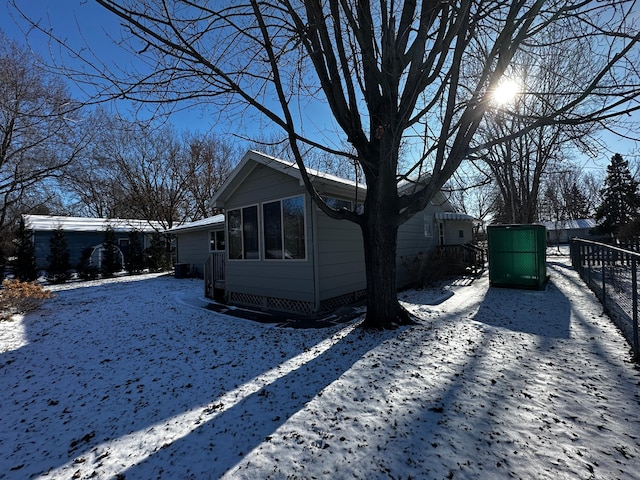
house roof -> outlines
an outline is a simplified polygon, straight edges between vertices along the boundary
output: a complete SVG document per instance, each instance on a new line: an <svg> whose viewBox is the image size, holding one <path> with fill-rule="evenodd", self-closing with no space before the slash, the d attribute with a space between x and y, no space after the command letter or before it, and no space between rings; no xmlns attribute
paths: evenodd
<svg viewBox="0 0 640 480"><path fill-rule="evenodd" d="M211 204L216 206L223 207L224 199L230 196L233 192L241 183L245 177L253 168L251 164L256 165L261 164L277 170L298 180L301 186L303 185L302 175L299 168L295 162L290 162L253 150L249 150L211 200ZM307 171L314 183L318 185L330 185L341 189L353 191L353 189L358 189L363 195L366 191L366 187L364 184L323 172L307 167Z"/></svg>
<svg viewBox="0 0 640 480"><path fill-rule="evenodd" d="M149 222L145 220L135 219L121 219L115 218L109 219L85 217L55 216L47 215L23 215L26 227L35 231L52 231L58 228L68 231L82 232L97 231L105 231L109 225L117 232L128 232L134 230L147 233L152 233L158 231L163 231L164 227L158 222Z"/></svg>
<svg viewBox="0 0 640 480"><path fill-rule="evenodd" d="M551 221L541 222L548 230L563 230L586 229L590 229L596 227L597 223L595 219L589 218L588 219L584 219L566 220L554 222Z"/></svg>
<svg viewBox="0 0 640 480"><path fill-rule="evenodd" d="M182 233L190 231L198 230L219 225L223 225L225 221L225 217L222 213L214 216L191 222L183 224L179 226L166 230L167 233Z"/></svg>
<svg viewBox="0 0 640 480"><path fill-rule="evenodd" d="M211 205L221 208L225 207L224 202L238 187L255 166L261 164L277 170L298 180L301 186L304 185L300 171L296 163L287 161L250 149L234 169L228 178L210 201ZM326 188L331 187L343 192L347 195L352 195L356 189L363 200L366 195L366 185L334 175L316 170L308 167L307 171L315 185ZM443 210L454 213L455 209L443 193L439 191L431 202L433 204L438 204ZM406 191L421 183L414 180L405 180L399 184L399 191ZM461 214L457 214L464 216L456 219L473 221L475 218Z"/></svg>
<svg viewBox="0 0 640 480"><path fill-rule="evenodd" d="M455 212L445 211L440 212L436 212L434 217L438 220L461 221L468 221L472 222L477 220L474 217L467 214Z"/></svg>

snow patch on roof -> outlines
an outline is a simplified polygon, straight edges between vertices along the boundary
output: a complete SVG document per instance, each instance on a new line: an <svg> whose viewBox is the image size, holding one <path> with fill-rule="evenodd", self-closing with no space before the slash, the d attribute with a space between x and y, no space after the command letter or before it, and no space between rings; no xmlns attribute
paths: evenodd
<svg viewBox="0 0 640 480"><path fill-rule="evenodd" d="M170 229L166 230L167 233L172 233L188 231L219 225L223 225L225 221L225 217L222 213L214 216L187 223Z"/></svg>
<svg viewBox="0 0 640 480"><path fill-rule="evenodd" d="M590 229L596 227L597 223L595 219L588 218L590 219L584 219L566 220L554 222L552 221L546 221L541 223L549 230L563 230L586 229Z"/></svg>
<svg viewBox="0 0 640 480"><path fill-rule="evenodd" d="M44 215L23 215L26 227L35 231L52 231L58 228L68 231L82 232L95 231L105 231L109 225L117 232L128 232L134 230L146 233L152 233L158 231L163 231L164 227L158 222L150 222L145 220L135 219L103 218L81 217L58 216Z"/></svg>

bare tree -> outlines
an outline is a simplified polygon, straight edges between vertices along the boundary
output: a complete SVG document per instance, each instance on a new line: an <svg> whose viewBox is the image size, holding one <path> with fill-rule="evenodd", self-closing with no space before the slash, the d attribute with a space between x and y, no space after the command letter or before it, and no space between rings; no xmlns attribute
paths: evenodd
<svg viewBox="0 0 640 480"><path fill-rule="evenodd" d="M495 186L491 176L472 165L466 165L464 169L459 169L445 186L442 190L450 194L449 199L455 208L459 211L472 216L483 223L491 221L491 217L495 210Z"/></svg>
<svg viewBox="0 0 640 480"><path fill-rule="evenodd" d="M238 155L233 144L222 141L210 135L185 134L181 137L169 124L157 130L146 124L109 115L103 111L95 111L90 125L96 133L90 150L66 170L65 181L61 188L71 190L76 200L76 208L83 210L90 215L105 218L137 218L160 223L167 228L184 221L198 219L214 214L207 202L228 176Z"/></svg>
<svg viewBox="0 0 640 480"><path fill-rule="evenodd" d="M51 180L60 175L64 167L73 162L87 146L91 133L78 128L80 117L79 105L71 99L67 87L59 78L43 71L40 63L31 51L8 40L0 30L0 234L4 232L23 205L35 208L56 198Z"/></svg>
<svg viewBox="0 0 640 480"><path fill-rule="evenodd" d="M593 215L597 207L602 201L602 195L601 190L604 183L604 173L600 172L596 173L592 172L585 172L582 176L582 185L587 201L587 210L589 215Z"/></svg>
<svg viewBox="0 0 640 480"><path fill-rule="evenodd" d="M183 146L186 151L183 168L185 169L185 187L188 193L187 208L187 215L190 219L195 220L211 216L216 213L209 202L214 195L228 177L240 155L236 145L212 135L199 135L190 134L183 139Z"/></svg>
<svg viewBox="0 0 640 480"><path fill-rule="evenodd" d="M333 0L276 0L269 2L250 0L214 4L190 2L95 0L123 21L125 42L144 62L139 75L111 69L106 79L104 65L86 71L85 82L111 83L113 96L146 102L208 101L231 113L251 109L285 131L310 196L327 215L359 224L363 237L368 295L365 327L386 328L411 320L397 300L395 255L398 227L417 212L422 210L469 155L478 155L507 140L518 138L540 127L555 124L573 125L605 119L628 109L638 92L637 65L638 30L631 24L633 1L576 2L544 1L474 1L444 2ZM529 92L539 98L554 98L543 112L532 112L524 123L503 138L483 139L477 136L479 126L494 107L489 99L520 50L538 58L568 40L580 42L586 55L592 55L591 68L574 79L573 89L558 96L547 91ZM360 164L368 190L363 211L333 210L323 203L306 171L304 153L313 147ZM300 114L301 108L309 104L326 105L338 128L333 142ZM551 45L543 33L556 24L562 27ZM398 190L398 181L413 181L413 189ZM563 71L550 71L547 75L563 75ZM600 102L586 102L598 94Z"/></svg>
<svg viewBox="0 0 640 480"><path fill-rule="evenodd" d="M565 35L560 31L561 25L554 25L547 28L540 36L548 42L533 54L526 48L516 54L507 72L516 84L516 88L525 94L515 96L511 99L496 99L500 105L495 115L488 117L480 132L486 142L502 138L506 140L490 147L480 161L489 167L500 195L498 218L502 223L532 223L540 220L538 209L548 170L568 170L569 158L573 150L591 151L597 141L593 135L599 128L598 122L550 122L528 131L528 126L534 118L546 118L553 115L557 108L575 89L575 78L596 67L589 53L584 51L582 39L567 39L560 46L556 43ZM565 110L562 115L570 117L581 116L587 111L597 110L603 100L596 95ZM564 196L558 192L551 192L555 195Z"/></svg>

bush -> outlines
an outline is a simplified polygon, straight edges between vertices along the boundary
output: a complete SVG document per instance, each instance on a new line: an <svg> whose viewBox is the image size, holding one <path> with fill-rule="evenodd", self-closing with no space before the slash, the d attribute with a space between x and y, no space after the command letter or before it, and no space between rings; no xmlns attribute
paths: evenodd
<svg viewBox="0 0 640 480"><path fill-rule="evenodd" d="M102 258L100 272L104 278L108 278L113 277L115 273L119 272L122 268L120 253L117 243L117 237L113 227L108 226L105 232L104 240L102 246Z"/></svg>
<svg viewBox="0 0 640 480"><path fill-rule="evenodd" d="M15 246L15 259L13 263L13 273L15 277L23 281L35 281L38 277L38 270L36 262L35 247L32 238L33 231L28 229L25 224L24 219L21 218L14 242Z"/></svg>
<svg viewBox="0 0 640 480"><path fill-rule="evenodd" d="M150 246L146 249L147 261L147 266L151 272L157 272L164 271L169 269L169 262L167 258L166 239L161 233L155 233L152 237Z"/></svg>
<svg viewBox="0 0 640 480"><path fill-rule="evenodd" d="M145 269L145 260L143 246L141 240L141 234L135 230L130 232L128 237L129 241L129 248L125 260L125 268L129 274L139 274Z"/></svg>
<svg viewBox="0 0 640 480"><path fill-rule="evenodd" d="M93 249L92 247L87 247L82 250L79 262L77 268L78 275L81 279L86 280L92 280L98 278L99 274L99 270L97 266L91 264L91 256Z"/></svg>
<svg viewBox="0 0 640 480"><path fill-rule="evenodd" d="M49 242L50 246L50 253L47 258L48 264L46 275L47 280L53 283L64 283L71 277L70 272L70 254L64 230L61 228L55 228Z"/></svg>
<svg viewBox="0 0 640 480"><path fill-rule="evenodd" d="M12 315L31 311L39 307L45 299L54 298L50 290L45 290L42 286L32 282L24 282L17 280L4 280L2 283L2 289L0 289L0 320L6 320L10 319Z"/></svg>

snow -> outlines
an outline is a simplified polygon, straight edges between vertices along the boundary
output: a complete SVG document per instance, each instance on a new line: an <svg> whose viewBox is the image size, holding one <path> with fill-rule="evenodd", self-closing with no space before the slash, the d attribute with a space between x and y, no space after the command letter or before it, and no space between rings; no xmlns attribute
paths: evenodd
<svg viewBox="0 0 640 480"><path fill-rule="evenodd" d="M28 228L36 231L51 231L61 228L66 231L83 232L105 231L110 225L115 232L128 232L133 230L148 233L152 233L165 230L163 226L160 222L149 221L138 219L103 218L85 217L53 216L47 215L23 215L26 224Z"/></svg>
<svg viewBox="0 0 640 480"><path fill-rule="evenodd" d="M201 281L149 275L55 286L57 296L32 313L0 324L0 422L0 479L118 478L123 479L389 478L454 479L481 478L589 479L640 478L640 373L630 359L629 347L569 265L566 256L549 257L550 281L545 291L489 288L487 274L476 280L457 281L438 289L403 292L401 301L420 318L420 325L384 332L364 332L354 323L322 329L290 329L227 316L205 309Z"/></svg>

